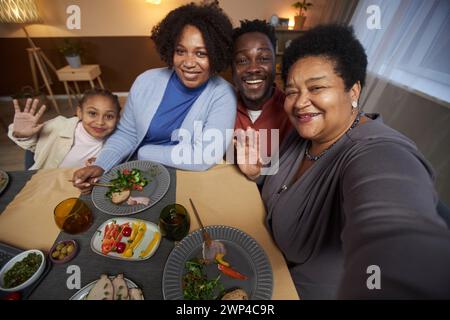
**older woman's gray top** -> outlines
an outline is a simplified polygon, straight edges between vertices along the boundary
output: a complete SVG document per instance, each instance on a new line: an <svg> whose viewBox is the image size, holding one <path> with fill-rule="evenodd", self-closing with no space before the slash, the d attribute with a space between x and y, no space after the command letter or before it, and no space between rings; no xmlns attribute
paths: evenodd
<svg viewBox="0 0 450 320"><path fill-rule="evenodd" d="M276 243L284 254L301 298L403 298L450 297L450 234L444 222L436 213L437 198L433 183L432 169L412 142L400 133L383 124L381 117L372 114L373 120L360 125L345 135L292 185L291 181L303 158L306 142L294 131L286 140L281 151L279 171L276 175L266 177L261 194L267 209L267 225Z"/></svg>

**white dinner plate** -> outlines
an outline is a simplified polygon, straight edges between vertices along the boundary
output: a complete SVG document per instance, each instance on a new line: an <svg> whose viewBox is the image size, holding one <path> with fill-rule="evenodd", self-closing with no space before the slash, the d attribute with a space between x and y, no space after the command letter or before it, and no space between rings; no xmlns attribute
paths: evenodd
<svg viewBox="0 0 450 320"><path fill-rule="evenodd" d="M155 224L151 222L139 219L129 218L115 218L106 221L99 226L95 232L91 240L91 249L96 253L105 257L119 260L132 261L140 261L148 259L155 253L159 246L162 238L161 233L159 227ZM121 254L114 252L110 252L105 255L102 251L102 244L106 226L114 221L120 225L129 222L129 226L132 227L132 222L136 223L143 222L147 225L147 229L139 245L134 249L134 253L132 257L125 257ZM156 232L160 233L160 237L153 247L153 248L148 254L143 257L140 257L140 253L145 250L154 237ZM128 237L123 237L121 242L127 243Z"/></svg>
<svg viewBox="0 0 450 320"><path fill-rule="evenodd" d="M98 280L95 280L84 287L75 293L69 300L85 300L87 296L92 289L94 287ZM134 282L126 278L124 278L129 289L135 288L139 288ZM111 281L116 277L110 276Z"/></svg>

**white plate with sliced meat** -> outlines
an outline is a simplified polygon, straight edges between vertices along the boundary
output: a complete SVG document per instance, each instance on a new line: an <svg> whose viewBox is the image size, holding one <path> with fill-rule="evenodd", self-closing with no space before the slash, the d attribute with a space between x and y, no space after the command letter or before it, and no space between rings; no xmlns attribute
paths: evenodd
<svg viewBox="0 0 450 320"><path fill-rule="evenodd" d="M151 222L139 219L127 218L117 218L106 221L98 227L91 240L91 249L98 254L109 258L130 261L140 261L148 259L155 253L159 246L161 241L161 233L158 225Z"/></svg>
<svg viewBox="0 0 450 320"><path fill-rule="evenodd" d="M100 278L90 283L81 289L70 298L70 300L145 300L141 289L132 281L126 278L121 274L114 276L109 276L102 274Z"/></svg>

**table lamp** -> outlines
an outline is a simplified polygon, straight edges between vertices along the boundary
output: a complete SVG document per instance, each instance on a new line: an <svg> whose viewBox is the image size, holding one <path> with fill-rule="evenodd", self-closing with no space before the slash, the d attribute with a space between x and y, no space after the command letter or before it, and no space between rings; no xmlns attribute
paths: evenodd
<svg viewBox="0 0 450 320"><path fill-rule="evenodd" d="M38 79L36 71L36 65L44 82L50 96L53 105L58 113L59 115L60 112L52 91L51 86L52 82L48 72L47 66L56 73L56 69L41 49L35 45L25 28L25 24L31 23L42 22L36 4L34 0L0 0L0 23L22 24L22 28L26 36L30 46L27 50L32 74L34 87L37 93L39 90Z"/></svg>

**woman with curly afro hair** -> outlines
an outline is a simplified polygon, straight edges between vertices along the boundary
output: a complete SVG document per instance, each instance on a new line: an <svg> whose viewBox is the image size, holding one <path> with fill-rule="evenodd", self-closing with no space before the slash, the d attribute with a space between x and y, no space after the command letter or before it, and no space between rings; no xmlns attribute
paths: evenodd
<svg viewBox="0 0 450 320"><path fill-rule="evenodd" d="M157 25L153 27L151 37L161 58L170 68L174 67L174 56L178 44L176 40L179 39L184 29L188 25L194 27L201 33L208 56L211 73L218 73L226 69L231 64L232 36L232 25L229 19L217 5L196 5L192 3L175 9L171 12Z"/></svg>
<svg viewBox="0 0 450 320"><path fill-rule="evenodd" d="M379 114L364 114L359 103L360 94L365 82L367 59L363 46L356 38L351 27L328 25L311 29L292 42L283 57L283 73L286 97L284 108L295 130L286 139L281 149L277 175L266 176L262 186L262 198L267 209L266 224L287 261L299 295L302 299L317 299L352 298L365 299L380 298L397 299L450 298L450 234L444 221L436 212L437 201L432 169L411 140L384 124ZM248 177L256 179L261 171L260 165L241 165L241 169Z"/></svg>
<svg viewBox="0 0 450 320"><path fill-rule="evenodd" d="M221 160L231 140L231 135L226 136L226 129L233 130L236 113L236 97L232 86L216 74L228 67L231 61L232 43L232 25L229 19L216 4L200 5L192 3L179 7L172 11L157 25L153 28L151 36L162 59L169 67L146 71L137 78L130 91L121 120L116 131L108 140L93 166L80 169L74 173L74 185L84 193L90 192L91 186L88 182L108 171L120 162L133 157L142 160L148 160L179 169L199 171L205 170ZM215 138L211 140L211 132Z"/></svg>

